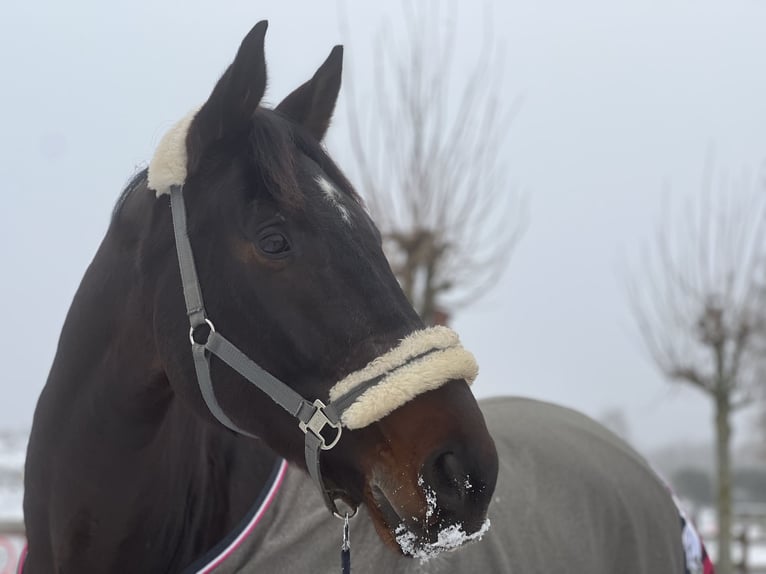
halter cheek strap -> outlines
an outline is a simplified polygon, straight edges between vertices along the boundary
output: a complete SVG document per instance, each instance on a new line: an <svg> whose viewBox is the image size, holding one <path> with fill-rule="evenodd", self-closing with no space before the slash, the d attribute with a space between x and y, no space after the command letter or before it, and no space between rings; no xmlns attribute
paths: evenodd
<svg viewBox="0 0 766 574"><path fill-rule="evenodd" d="M332 408L327 408L319 401L309 402L284 383L260 367L216 330L211 320L207 317L188 233L185 203L182 194L182 186L174 185L169 188L175 241L187 313L190 323L189 336L197 379L202 396L210 412L222 424L233 431L243 435L255 438L252 434L239 427L223 410L217 400L212 384L210 369L210 355L215 355L239 374L266 394L276 403L299 420L299 426L305 434L305 453L307 469L319 488L329 509L336 515L341 516L332 497L325 486L321 474L319 456L320 451L329 449L336 445L342 433L339 414ZM334 438L328 443L322 433L326 425L336 430Z"/></svg>

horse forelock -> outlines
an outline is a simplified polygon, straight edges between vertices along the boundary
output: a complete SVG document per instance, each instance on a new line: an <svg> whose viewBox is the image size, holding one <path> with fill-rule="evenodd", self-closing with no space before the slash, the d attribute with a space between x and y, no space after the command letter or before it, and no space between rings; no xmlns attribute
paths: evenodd
<svg viewBox="0 0 766 574"><path fill-rule="evenodd" d="M281 205L291 210L303 206L303 195L299 185L296 171L298 162L297 150L293 140L292 130L283 118L267 110L259 109L253 118L248 138L250 159L255 172L259 174L266 192Z"/></svg>
<svg viewBox="0 0 766 574"><path fill-rule="evenodd" d="M277 112L262 108L256 112L250 137L252 157L254 164L260 172L270 180L266 182L269 193L278 201L292 206L304 204L305 195L309 189L303 189L298 182L297 174L301 167L307 168L313 183L321 193L322 200L332 205L344 221L348 222L349 213L343 206L345 198L362 206L361 199L345 176L326 152L323 146L303 130Z"/></svg>

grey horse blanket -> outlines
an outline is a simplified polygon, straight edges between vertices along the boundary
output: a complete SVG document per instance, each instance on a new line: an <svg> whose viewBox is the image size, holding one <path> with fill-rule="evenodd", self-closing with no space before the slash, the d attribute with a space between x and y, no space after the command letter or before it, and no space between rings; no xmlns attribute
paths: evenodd
<svg viewBox="0 0 766 574"><path fill-rule="evenodd" d="M363 508L351 523L352 568L355 573L451 573L474 572L525 574L678 574L702 572L701 564L686 565L680 516L668 490L644 460L624 442L586 416L556 405L520 398L498 398L479 402L500 456L500 469L495 496L489 511L491 527L482 540L424 562L400 556L382 544ZM303 471L282 463L254 515L213 559L193 570L200 573L339 573L342 523L328 513L314 485Z"/></svg>

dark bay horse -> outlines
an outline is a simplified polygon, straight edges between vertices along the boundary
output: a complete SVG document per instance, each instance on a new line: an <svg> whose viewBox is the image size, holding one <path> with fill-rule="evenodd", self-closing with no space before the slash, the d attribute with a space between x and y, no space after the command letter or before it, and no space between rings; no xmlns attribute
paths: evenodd
<svg viewBox="0 0 766 574"><path fill-rule="evenodd" d="M444 532L459 532L464 540L483 532L497 477L498 457L480 410L467 385L475 376L475 362L449 329L426 329L404 296L382 252L380 235L344 176L321 146L340 87L342 50L337 46L313 77L271 110L260 105L266 84L265 21L254 26L206 102L164 138L147 172L139 174L120 197L105 237L83 279L67 315L52 368L35 413L26 464L24 510L29 547L24 573L173 572L195 569L233 533L259 516L263 486L273 484L283 459L310 472L330 510L352 512L361 504L382 542L401 552L396 540L404 535L413 548L430 548Z"/></svg>

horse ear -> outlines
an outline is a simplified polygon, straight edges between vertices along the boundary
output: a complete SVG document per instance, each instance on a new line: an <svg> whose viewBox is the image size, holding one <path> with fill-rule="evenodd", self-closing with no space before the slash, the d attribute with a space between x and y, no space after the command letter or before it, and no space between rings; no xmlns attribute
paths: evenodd
<svg viewBox="0 0 766 574"><path fill-rule="evenodd" d="M292 92L277 106L276 110L308 130L318 141L322 140L328 128L335 106L341 83L343 47L339 45L334 47L330 54L311 79Z"/></svg>
<svg viewBox="0 0 766 574"><path fill-rule="evenodd" d="M264 52L264 40L268 22L264 20L257 23L243 40L233 62L219 79L210 96L197 113L190 128L187 143L190 153L189 162L190 166L197 160L200 153L210 144L226 136L249 130L252 118L263 96L266 86L266 66Z"/></svg>

